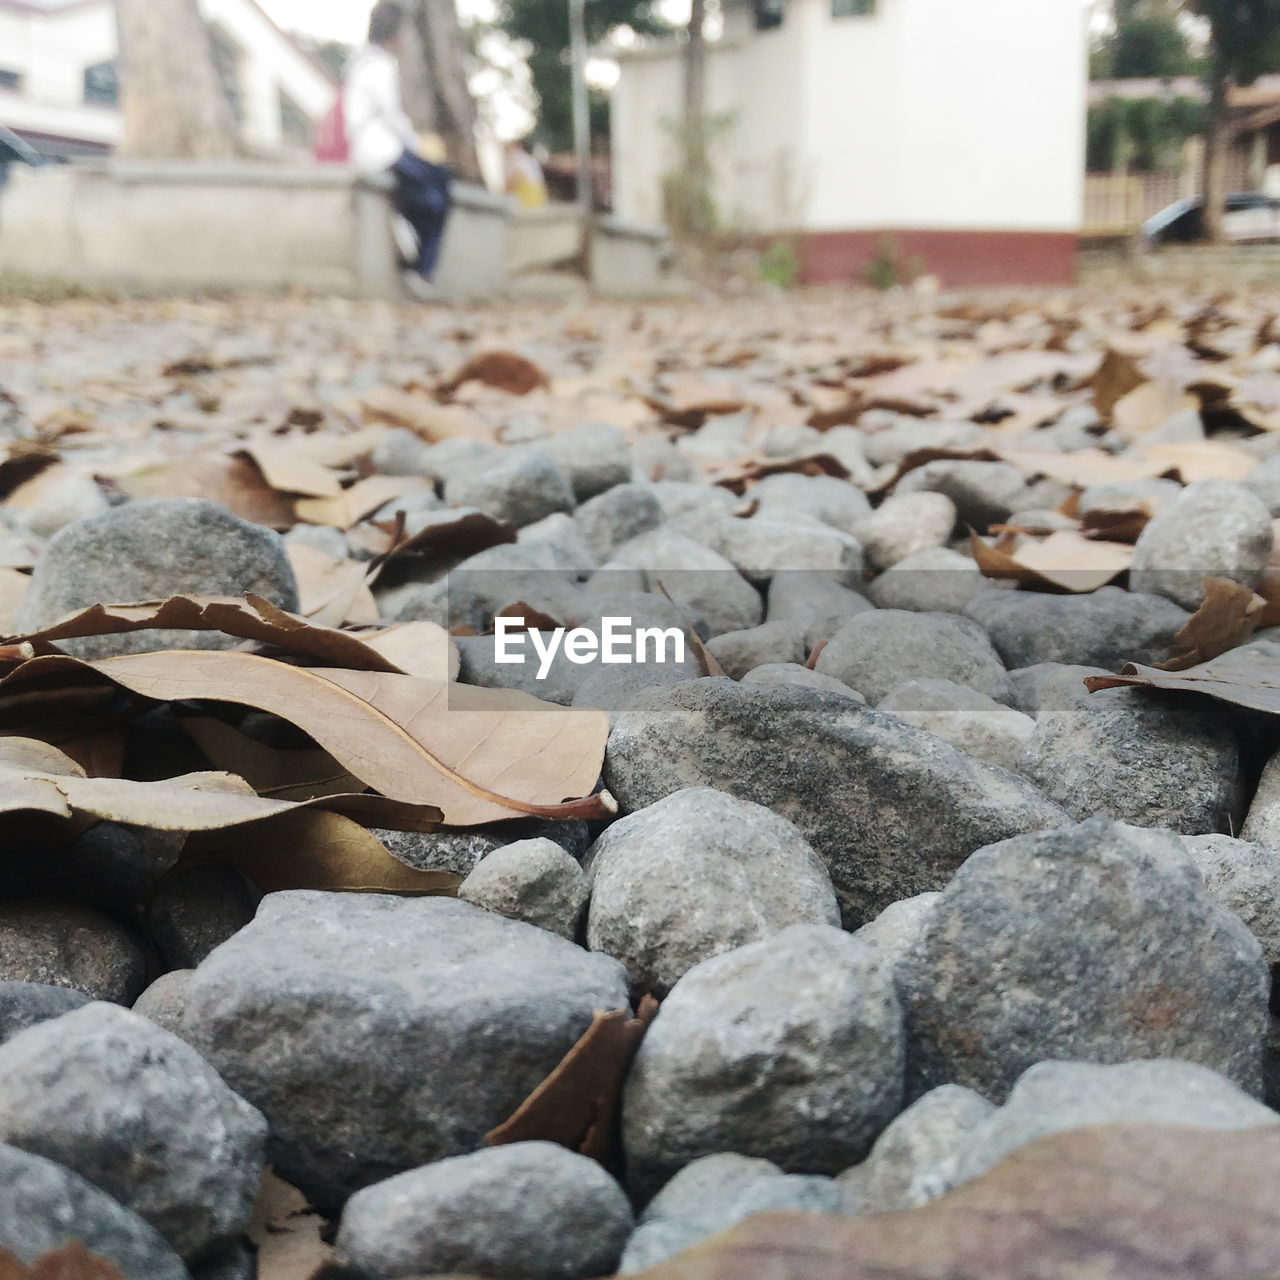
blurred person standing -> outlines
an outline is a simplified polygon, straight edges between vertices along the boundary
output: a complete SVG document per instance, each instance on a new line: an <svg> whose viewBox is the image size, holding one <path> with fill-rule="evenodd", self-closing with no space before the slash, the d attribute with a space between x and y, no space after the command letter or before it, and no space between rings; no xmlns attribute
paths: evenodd
<svg viewBox="0 0 1280 1280"><path fill-rule="evenodd" d="M540 164L525 141L513 140L507 144L505 185L507 194L516 200L521 209L530 210L544 208L548 203L548 191L544 173Z"/></svg>
<svg viewBox="0 0 1280 1280"><path fill-rule="evenodd" d="M448 168L421 155L419 138L402 106L398 52L407 19L403 6L394 0L382 0L371 10L368 43L355 52L345 72L343 110L351 163L363 174L391 173L395 183L393 205L416 233L417 245L406 275L406 283L413 295L423 299L435 297L432 283L451 206L452 176Z"/></svg>

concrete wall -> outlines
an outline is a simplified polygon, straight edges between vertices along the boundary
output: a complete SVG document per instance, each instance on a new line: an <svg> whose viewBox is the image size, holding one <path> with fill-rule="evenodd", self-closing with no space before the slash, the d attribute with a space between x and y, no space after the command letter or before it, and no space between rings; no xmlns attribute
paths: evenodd
<svg viewBox="0 0 1280 1280"><path fill-rule="evenodd" d="M0 204L0 270L25 279L155 290L299 287L343 296L396 298L400 290L385 190L358 181L350 171L328 167L285 169L264 166L96 163L16 172ZM506 288L507 204L476 188L459 185L438 279L443 293L455 297L492 297Z"/></svg>
<svg viewBox="0 0 1280 1280"><path fill-rule="evenodd" d="M1076 233L1082 216L1086 62L1085 8L1078 0L879 0L874 16L831 17L831 0L790 0L782 28L760 34L741 23L710 53L709 110L728 121L727 131L713 140L718 203L727 228L750 231L866 232L900 230ZM616 99L615 188L620 216L651 221L660 207L662 178L675 164L669 121L680 103L679 52L648 50L624 57Z"/></svg>

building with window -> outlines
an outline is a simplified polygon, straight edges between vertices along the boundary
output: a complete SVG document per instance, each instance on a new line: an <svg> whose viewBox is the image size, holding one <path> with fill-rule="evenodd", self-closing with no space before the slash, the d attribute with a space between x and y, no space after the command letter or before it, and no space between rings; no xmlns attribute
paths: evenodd
<svg viewBox="0 0 1280 1280"><path fill-rule="evenodd" d="M873 260L891 258L905 271L926 271L953 283L1053 283L1071 280L1082 214L1087 50L1086 7L1078 0L725 0L723 31L707 48L708 131L718 223L727 234L793 245L808 281L847 281L860 278ZM614 209L621 217L647 223L662 220L665 186L677 172L677 128L681 97L681 46L653 42L622 51L613 112Z"/></svg>
<svg viewBox="0 0 1280 1280"><path fill-rule="evenodd" d="M0 123L46 155L64 157L109 153L120 137L118 35L114 0L0 0ZM310 149L311 126L330 110L338 88L330 72L276 26L254 0L198 0L209 27L217 65L247 152L269 156Z"/></svg>

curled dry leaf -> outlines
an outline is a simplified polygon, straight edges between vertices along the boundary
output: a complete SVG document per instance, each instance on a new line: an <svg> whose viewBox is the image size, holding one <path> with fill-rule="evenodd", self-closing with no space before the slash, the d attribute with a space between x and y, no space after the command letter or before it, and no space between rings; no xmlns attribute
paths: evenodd
<svg viewBox="0 0 1280 1280"><path fill-rule="evenodd" d="M126 1280L125 1276L113 1262L93 1254L80 1241L72 1241L44 1254L26 1266L9 1250L0 1249L0 1280Z"/></svg>
<svg viewBox="0 0 1280 1280"><path fill-rule="evenodd" d="M751 484L772 475L785 473L812 476L824 475L847 480L850 472L834 455L820 453L786 460L748 459L738 464L730 471L713 477L713 483L740 495L746 492Z"/></svg>
<svg viewBox="0 0 1280 1280"><path fill-rule="evenodd" d="M1133 556L1132 545L1092 540L1077 532L1059 530L1040 542L1019 547L1016 554L990 545L971 532L970 549L980 570L988 577L1014 580L1032 587L1075 593L1087 593L1097 590L1128 570Z"/></svg>
<svg viewBox="0 0 1280 1280"><path fill-rule="evenodd" d="M257 1280L311 1280L331 1261L333 1249L324 1243L323 1236L330 1224L313 1210L301 1192L266 1168L248 1232L249 1240L257 1249Z"/></svg>
<svg viewBox="0 0 1280 1280"><path fill-rule="evenodd" d="M1280 1172L1280 1131L1270 1127L1238 1132L1112 1124L1059 1134L1022 1148L985 1175L920 1209L855 1218L795 1213L764 1213L658 1267L638 1274L645 1280L984 1280L1239 1280L1280 1276L1280 1218L1272 1188Z"/></svg>
<svg viewBox="0 0 1280 1280"><path fill-rule="evenodd" d="M494 1146L526 1141L552 1141L588 1156L609 1167L618 1167L621 1154L618 1117L622 1086L636 1052L659 1007L651 996L644 996L633 1019L627 1010L596 1013L590 1026L552 1073L536 1088L507 1121L485 1135L485 1141Z"/></svg>
<svg viewBox="0 0 1280 1280"><path fill-rule="evenodd" d="M468 382L477 382L512 395L523 396L550 385L545 372L530 360L513 352L505 351L493 351L478 354L470 358L453 376L438 387L437 391L441 398L449 398Z"/></svg>
<svg viewBox="0 0 1280 1280"><path fill-rule="evenodd" d="M1231 650L1212 660L1181 671L1167 671L1134 663L1127 663L1118 675L1085 678L1085 685L1091 691L1127 686L1203 694L1227 703L1273 714L1280 715L1280 661L1260 650L1245 646Z"/></svg>
<svg viewBox="0 0 1280 1280"><path fill-rule="evenodd" d="M339 627L346 623L370 624L378 620L380 611L369 587L370 566L356 561L336 558L304 543L288 542L286 549L298 586L300 614L316 625L326 627Z"/></svg>
<svg viewBox="0 0 1280 1280"><path fill-rule="evenodd" d="M220 701L255 707L296 725L347 770L388 799L409 805L438 807L447 825L472 826L523 815L582 818L604 816L614 811L608 794L592 795L601 768L609 721L601 711L557 707L516 691L485 689L381 672L297 668L252 654L207 651L167 651L85 662L65 657L40 657L27 662L0 681L0 707L6 694L49 679L83 683L95 673L134 693L159 702Z"/></svg>
<svg viewBox="0 0 1280 1280"><path fill-rule="evenodd" d="M446 510L439 513L413 535L401 538L395 526L371 521L350 531L349 540L357 548L380 556L384 563L404 554L421 553L467 557L494 546L516 542L517 533L515 526L478 510Z"/></svg>
<svg viewBox="0 0 1280 1280"><path fill-rule="evenodd" d="M125 494L134 499L190 497L207 499L218 503L247 521L285 531L296 523L292 500L271 487L255 464L245 457L210 452L189 457L155 462L139 467L130 463L121 468L103 468Z"/></svg>
<svg viewBox="0 0 1280 1280"><path fill-rule="evenodd" d="M366 394L360 403L365 420L412 431L428 442L437 442L452 438L486 438L492 434L473 411L462 406L442 405L421 396L390 388L385 388Z"/></svg>
<svg viewBox="0 0 1280 1280"><path fill-rule="evenodd" d="M406 623L357 636L283 611L258 595L244 597L176 596L164 601L132 605L93 605L35 633L0 641L8 645L31 645L36 653L58 653L54 642L81 637L126 633L156 628L214 631L266 645L311 660L354 668L420 675L447 681L457 674L459 657L445 629L429 621ZM393 657L398 654L406 665L400 665Z"/></svg>
<svg viewBox="0 0 1280 1280"><path fill-rule="evenodd" d="M1174 637L1171 659L1155 665L1161 671L1182 671L1206 662L1245 643L1255 631L1267 606L1267 601L1247 587L1228 579L1211 578L1204 581L1205 593L1203 602Z"/></svg>
<svg viewBox="0 0 1280 1280"><path fill-rule="evenodd" d="M1100 417L1109 418L1115 405L1127 395L1143 385L1148 380L1133 357L1109 347L1091 381L1094 405Z"/></svg>
<svg viewBox="0 0 1280 1280"><path fill-rule="evenodd" d="M329 526L343 531L350 529L386 503L423 488L421 481L405 477L374 475L361 480L333 496L309 497L300 498L293 504L297 519L308 523Z"/></svg>

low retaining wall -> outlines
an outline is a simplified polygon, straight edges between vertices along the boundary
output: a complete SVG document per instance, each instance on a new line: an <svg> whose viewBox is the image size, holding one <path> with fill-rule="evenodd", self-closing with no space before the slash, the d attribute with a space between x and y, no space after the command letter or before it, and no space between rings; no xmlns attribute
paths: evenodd
<svg viewBox="0 0 1280 1280"><path fill-rule="evenodd" d="M599 296L639 298L663 295L670 290L664 276L667 240L666 229L642 226L604 215L593 219L589 286ZM509 265L512 276L561 268L580 259L582 250L582 225L580 209L571 205L554 205L542 210L517 212L512 219Z"/></svg>
<svg viewBox="0 0 1280 1280"><path fill-rule="evenodd" d="M401 295L387 199L388 182L362 179L348 169L324 166L291 168L246 164L143 163L104 161L15 171L0 201L0 272L25 280L155 291L181 289L300 288L349 297L398 299ZM506 289L509 215L508 201L466 184L458 184L439 274L440 289L447 297L484 299L501 295Z"/></svg>

